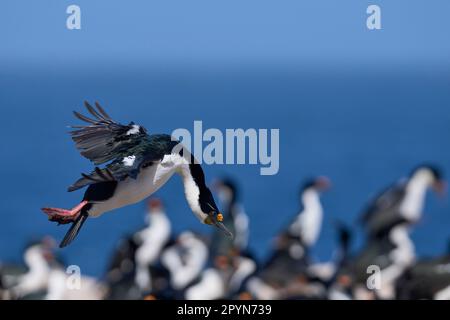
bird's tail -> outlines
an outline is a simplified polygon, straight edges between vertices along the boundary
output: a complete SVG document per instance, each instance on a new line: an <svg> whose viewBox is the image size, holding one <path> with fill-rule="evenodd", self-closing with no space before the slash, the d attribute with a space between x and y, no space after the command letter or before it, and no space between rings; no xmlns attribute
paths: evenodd
<svg viewBox="0 0 450 320"><path fill-rule="evenodd" d="M81 228L88 217L88 213L86 210L82 210L82 211L75 221L72 224L70 228L61 242L59 246L61 248L65 247L71 243L75 238L78 234Z"/></svg>

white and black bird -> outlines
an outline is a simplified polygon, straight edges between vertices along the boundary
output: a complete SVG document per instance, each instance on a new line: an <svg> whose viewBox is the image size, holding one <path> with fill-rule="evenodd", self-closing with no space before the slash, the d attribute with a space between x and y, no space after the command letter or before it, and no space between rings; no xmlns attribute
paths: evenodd
<svg viewBox="0 0 450 320"><path fill-rule="evenodd" d="M34 242L27 246L24 252L24 260L27 267L27 272L19 276L16 280L17 284L10 288L13 297L20 299L31 294L37 294L42 297L42 295L47 289L49 278L52 272L59 264L53 253L54 246L54 242L52 238L46 237L41 240Z"/></svg>
<svg viewBox="0 0 450 320"><path fill-rule="evenodd" d="M416 222L421 218L425 200L426 193L429 188L433 188L438 193L442 194L445 190L445 183L443 179L441 171L436 167L432 165L421 165L412 171L411 175L407 179L403 179L389 187L379 194L368 206L362 217L362 222L369 237L377 237L378 234L382 234L392 227L402 221L411 224Z"/></svg>
<svg viewBox="0 0 450 320"><path fill-rule="evenodd" d="M164 247L170 239L171 233L171 223L166 215L164 207L162 203L159 199L154 198L149 200L148 205L148 211L146 219L148 224L146 228L136 233L135 236L137 241L140 245L137 249L135 254L136 270L135 281L141 291L150 290L152 281L151 276L150 267L156 264Z"/></svg>
<svg viewBox="0 0 450 320"><path fill-rule="evenodd" d="M173 289L178 292L182 292L189 286L193 284L200 275L208 259L208 248L201 236L195 234L189 231L186 231L179 235L175 244L164 250L161 256L161 263L170 273L170 281Z"/></svg>
<svg viewBox="0 0 450 320"><path fill-rule="evenodd" d="M404 272L401 278L397 282L397 299L417 300L421 299L450 300L450 252L445 255L435 258L422 259L418 261Z"/></svg>
<svg viewBox="0 0 450 320"><path fill-rule="evenodd" d="M49 216L49 220L61 223L73 223L59 247L64 247L71 243L88 217L97 217L106 212L138 202L149 196L165 184L174 173L180 174L183 181L186 199L195 216L203 223L216 226L232 238L231 234L222 223L223 216L218 209L210 190L206 185L203 171L201 167L182 145L179 141L166 134L147 134L147 130L143 127L133 123L124 125L114 121L99 104L95 103L96 109L85 101L85 106L93 118L89 118L77 112L73 112L77 118L88 123L88 125L72 127L71 136L81 154L96 165L107 164L104 168L96 167L90 174L82 174L81 178L68 188L69 192L87 187L82 201L72 209L48 208L41 209Z"/></svg>
<svg viewBox="0 0 450 320"><path fill-rule="evenodd" d="M415 247L409 235L409 224L405 222L398 222L382 234L380 233L377 238L371 238L358 254L347 259L344 265L342 265L336 276L339 277L347 275L351 277L353 282L352 286L360 292L370 292L366 286L371 274L375 272L373 268L379 269L379 277L371 277L374 279L379 279L380 281L378 289L375 293L378 298L385 299L393 299L395 296L395 286L396 282L406 269L412 265L416 258ZM356 298L360 300L360 295L355 292Z"/></svg>
<svg viewBox="0 0 450 320"><path fill-rule="evenodd" d="M320 194L329 188L331 184L329 178L321 176L306 182L303 186L300 193L302 208L288 228L288 232L290 235L298 237L305 248L309 248L315 244L319 236L323 219L323 207L320 200Z"/></svg>
<svg viewBox="0 0 450 320"><path fill-rule="evenodd" d="M316 242L320 233L323 217L323 208L320 199L320 194L331 186L330 180L325 177L317 177L306 182L302 187L300 191L301 203L301 207L300 211L276 239L276 247L268 260L262 268L259 277L269 284L286 285L300 274L304 273L310 263L309 250Z"/></svg>

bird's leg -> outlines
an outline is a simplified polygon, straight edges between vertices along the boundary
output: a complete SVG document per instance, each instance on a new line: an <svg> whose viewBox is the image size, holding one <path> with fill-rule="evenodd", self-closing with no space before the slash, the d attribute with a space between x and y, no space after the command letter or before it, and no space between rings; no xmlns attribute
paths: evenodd
<svg viewBox="0 0 450 320"><path fill-rule="evenodd" d="M54 221L59 223L60 224L64 224L69 223L75 220L78 216L83 207L87 204L89 204L87 200L83 201L73 208L69 210L68 209L54 208L42 208L43 212L48 215L50 221Z"/></svg>

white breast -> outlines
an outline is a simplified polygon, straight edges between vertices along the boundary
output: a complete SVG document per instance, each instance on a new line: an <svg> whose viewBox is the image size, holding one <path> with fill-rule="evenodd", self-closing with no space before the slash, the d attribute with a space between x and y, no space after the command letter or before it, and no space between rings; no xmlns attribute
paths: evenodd
<svg viewBox="0 0 450 320"><path fill-rule="evenodd" d="M406 194L400 208L400 212L404 218L410 221L415 221L419 220L422 214L425 198L426 192L428 187L431 183L432 179L428 172L422 171L418 171L410 180L407 185L406 190Z"/></svg>
<svg viewBox="0 0 450 320"><path fill-rule="evenodd" d="M300 213L296 220L290 227L291 231L295 234L299 234L304 242L307 246L312 246L317 240L320 233L322 222L323 216L323 212L318 193L314 190L306 190L302 196L302 201L304 206L304 210Z"/></svg>
<svg viewBox="0 0 450 320"><path fill-rule="evenodd" d="M106 201L94 203L89 211L89 215L93 217L97 217L106 212L138 202L146 198L158 190L163 185L164 185L176 170L176 165L171 163L167 164L166 157L161 162L141 170L141 171L136 179L128 178L123 181L119 182L113 196Z"/></svg>

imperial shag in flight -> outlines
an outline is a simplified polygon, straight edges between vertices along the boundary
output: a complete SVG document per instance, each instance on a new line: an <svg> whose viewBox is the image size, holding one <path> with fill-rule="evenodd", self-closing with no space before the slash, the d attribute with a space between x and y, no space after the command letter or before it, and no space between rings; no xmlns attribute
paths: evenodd
<svg viewBox="0 0 450 320"><path fill-rule="evenodd" d="M203 170L190 153L183 148L180 142L165 134L147 134L146 129L132 122L126 126L114 121L96 101L95 107L85 102L86 108L94 118L87 117L77 112L73 112L77 118L89 124L82 126L72 126L74 130L70 133L80 153L96 165L108 163L104 168L97 167L89 174L82 174L81 178L68 188L69 192L87 187L82 201L72 209L48 208L41 209L48 215L49 220L60 224L73 223L59 246L64 247L71 243L88 217L97 217L106 212L143 200L164 185L174 173L180 174L183 180L185 195L188 203L195 216L203 223L216 226L232 238L231 234L222 223L223 216L218 209L210 190L206 185Z"/></svg>

